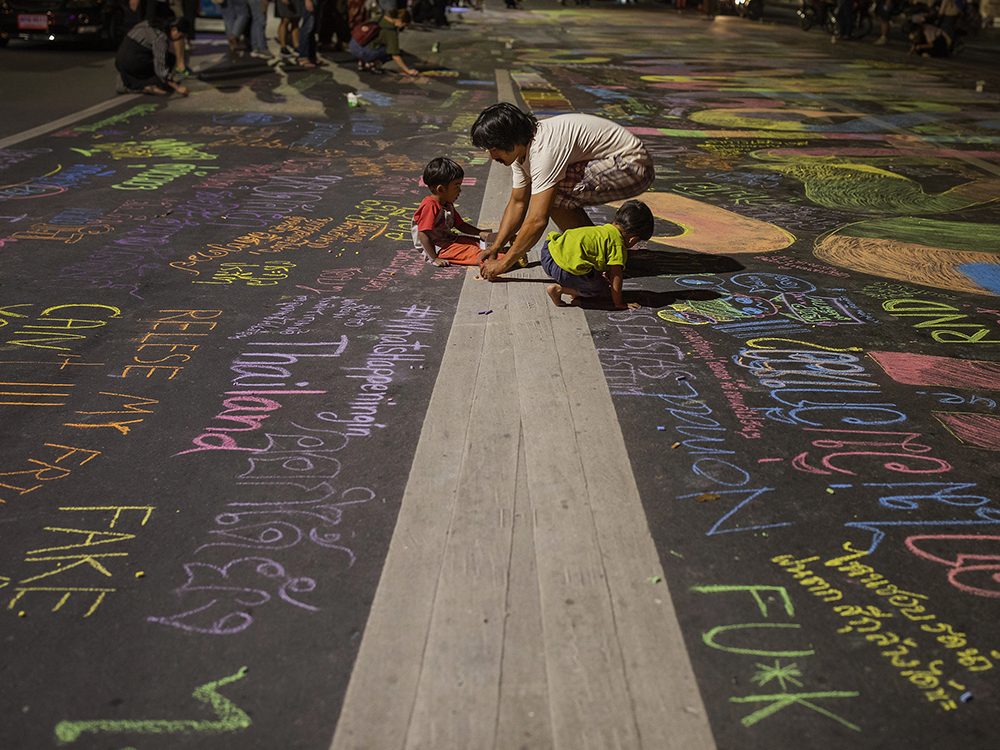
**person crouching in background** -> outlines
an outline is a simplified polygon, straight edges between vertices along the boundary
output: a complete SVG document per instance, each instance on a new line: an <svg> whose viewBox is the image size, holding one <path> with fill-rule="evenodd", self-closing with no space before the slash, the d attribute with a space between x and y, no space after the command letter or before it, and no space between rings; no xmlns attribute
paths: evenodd
<svg viewBox="0 0 1000 750"><path fill-rule="evenodd" d="M392 58L406 75L419 75L419 71L408 66L402 57L399 39L399 32L411 24L411 15L407 9L392 9L378 20L380 32L367 44L362 46L352 37L348 50L358 61L358 70L379 74L383 73L382 63Z"/></svg>
<svg viewBox="0 0 1000 750"><path fill-rule="evenodd" d="M185 18L172 17L164 19L155 18L151 21L140 21L125 35L116 57L117 80L116 89L118 93L144 93L152 95L167 95L171 89L182 95L188 95L188 89L174 80L174 67L178 59L171 49L174 43L184 39L189 29L189 24Z"/></svg>

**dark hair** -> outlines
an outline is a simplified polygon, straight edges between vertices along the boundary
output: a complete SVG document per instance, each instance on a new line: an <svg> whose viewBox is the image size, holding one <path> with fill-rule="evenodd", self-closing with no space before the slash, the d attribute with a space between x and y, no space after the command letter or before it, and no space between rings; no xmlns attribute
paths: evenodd
<svg viewBox="0 0 1000 750"><path fill-rule="evenodd" d="M191 24L186 18L182 17L171 16L164 18L154 18L150 25L163 31L168 34L171 29L176 28L181 33L186 36L191 30Z"/></svg>
<svg viewBox="0 0 1000 750"><path fill-rule="evenodd" d="M503 102L488 107L481 112L471 129L471 137L473 145L484 150L495 148L505 151L512 151L516 146L527 145L534 137L537 121L533 115L526 113L510 103Z"/></svg>
<svg viewBox="0 0 1000 750"><path fill-rule="evenodd" d="M638 200L633 199L627 201L618 208L614 220L626 233L634 235L645 241L650 239L654 230L654 217L647 205Z"/></svg>
<svg viewBox="0 0 1000 750"><path fill-rule="evenodd" d="M431 189L439 185L446 185L454 180L464 178L464 170L460 165L451 159L446 157L437 157L427 164L423 172L423 181L426 186Z"/></svg>
<svg viewBox="0 0 1000 750"><path fill-rule="evenodd" d="M392 8L384 15L391 19L398 19L403 21L404 25L410 25L412 21L412 16L408 8Z"/></svg>

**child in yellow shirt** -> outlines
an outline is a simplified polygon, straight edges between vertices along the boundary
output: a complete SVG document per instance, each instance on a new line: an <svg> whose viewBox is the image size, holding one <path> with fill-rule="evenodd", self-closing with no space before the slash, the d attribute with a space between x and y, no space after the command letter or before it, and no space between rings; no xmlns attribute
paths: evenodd
<svg viewBox="0 0 1000 750"><path fill-rule="evenodd" d="M623 270L627 260L627 251L639 241L646 241L653 235L654 223L652 211L639 200L627 200L618 210L611 224L570 229L563 233L550 232L541 250L541 266L555 282L547 287L547 293L555 306L567 306L561 295L569 296L571 305L579 297L596 297L610 295L617 309L639 308L639 303L624 304L622 294Z"/></svg>

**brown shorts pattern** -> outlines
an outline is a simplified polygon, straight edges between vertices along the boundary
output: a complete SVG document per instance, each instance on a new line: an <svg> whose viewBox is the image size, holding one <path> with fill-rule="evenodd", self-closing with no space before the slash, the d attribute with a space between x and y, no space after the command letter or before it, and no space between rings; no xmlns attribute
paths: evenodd
<svg viewBox="0 0 1000 750"><path fill-rule="evenodd" d="M607 159L573 163L568 166L565 177L557 184L553 205L559 208L577 208L583 206L603 204L637 196L648 189L654 180L654 169L651 163L625 163L620 156Z"/></svg>

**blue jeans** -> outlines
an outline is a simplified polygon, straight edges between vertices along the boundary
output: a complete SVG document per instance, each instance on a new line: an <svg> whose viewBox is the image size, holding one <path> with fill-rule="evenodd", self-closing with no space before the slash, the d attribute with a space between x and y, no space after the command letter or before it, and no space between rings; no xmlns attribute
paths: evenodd
<svg viewBox="0 0 1000 750"><path fill-rule="evenodd" d="M316 44L315 37L317 9L318 0L312 0L314 5L313 11L309 11L306 6L305 0L300 0L299 5L299 9L301 18L299 26L299 42L298 55L301 60L308 60L315 61L316 57Z"/></svg>
<svg viewBox="0 0 1000 750"><path fill-rule="evenodd" d="M247 4L247 0L226 0L226 4L222 9L222 13L225 29L226 37L240 37L243 33L244 29L249 18L249 8Z"/></svg>
<svg viewBox="0 0 1000 750"><path fill-rule="evenodd" d="M251 46L254 51L268 52L266 36L266 13L263 8L262 0L247 0L251 21L250 36Z"/></svg>
<svg viewBox="0 0 1000 750"><path fill-rule="evenodd" d="M374 49L359 45L357 41L352 38L349 44L349 52L363 63L383 62L390 59L390 55L387 54L385 45Z"/></svg>

